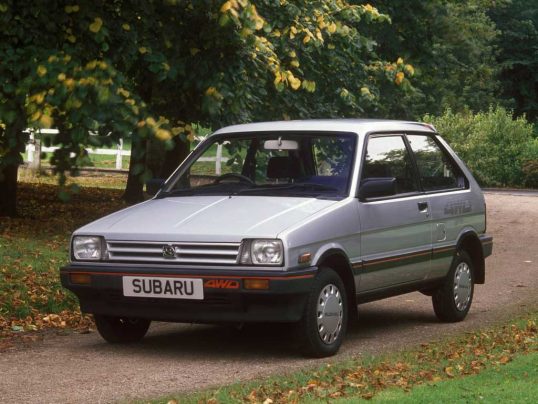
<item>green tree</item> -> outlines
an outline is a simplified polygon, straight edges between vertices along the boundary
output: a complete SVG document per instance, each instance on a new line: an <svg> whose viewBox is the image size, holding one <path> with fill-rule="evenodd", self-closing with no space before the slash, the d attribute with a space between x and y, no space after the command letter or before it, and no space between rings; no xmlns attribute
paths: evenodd
<svg viewBox="0 0 538 404"><path fill-rule="evenodd" d="M111 142L121 136L125 136L133 132L145 137L150 133L159 134L159 127L142 127L136 125L147 113L145 106L138 96L125 90L132 85L132 79L119 69L120 65L111 50L111 29L117 25L118 10L103 1L101 9L88 1L77 4L61 1L54 1L39 3L12 0L0 2L0 60L0 76L2 83L0 90L0 215L16 215L17 172L28 136L23 130L55 127L61 130L55 141L61 146L54 154L51 161L58 173L61 185L65 184L65 170L75 170L85 158L84 146L91 145L101 138L89 135L89 131L112 135L106 141ZM102 15L106 15L110 18L105 22Z"/></svg>
<svg viewBox="0 0 538 404"><path fill-rule="evenodd" d="M466 163L482 186L536 186L536 178L538 178L538 141L533 138L533 125L523 117L513 118L512 113L499 106L483 112L473 113L469 111L455 113L450 110L438 117L426 115L424 121L432 123L441 134L451 145L458 154Z"/></svg>
<svg viewBox="0 0 538 404"><path fill-rule="evenodd" d="M417 74L417 78L414 90L387 100L383 103L380 113L385 116L415 119L426 113L441 114L447 107L457 112L469 108L474 111L486 110L490 104L497 102L495 97L499 84L497 77L498 71L495 60L495 41L497 33L495 26L487 14L491 4L486 0L457 1L450 0L411 1L401 0L376 0L372 3L377 6L381 12L389 14L392 19L392 25L372 25L370 34L378 40L380 45L378 52L381 58L388 59L401 55L405 62L413 65Z"/></svg>
<svg viewBox="0 0 538 404"><path fill-rule="evenodd" d="M134 201L142 198L142 180L150 176L146 157L149 139L157 139L166 145L167 151L159 170L161 175L168 175L187 153L194 134L194 123L211 127L263 118L322 116L355 116L376 107L383 88L393 87L403 93L410 87L408 82L409 70L401 63L389 63L378 59L373 51L375 42L361 31L371 23L388 21L388 17L368 5L353 6L342 0L259 1L256 6L248 0L183 0L50 1L39 3L27 0L0 0L0 75L3 85L0 91L0 214L14 214L16 206L16 181L21 152L26 141L25 128L58 127L60 132L57 142L60 147L52 159L63 184L66 170L76 170L84 158L84 147L97 141L88 132L110 133L109 141L131 134L133 146L126 198Z"/></svg>
<svg viewBox="0 0 538 404"><path fill-rule="evenodd" d="M275 1L265 0L254 3L246 1L227 1L220 3L215 12L209 13L202 8L186 9L189 14L179 19L184 22L169 35L174 37L174 55L155 42L151 48L153 53L165 54L170 66L181 66L176 75L160 82L154 80L152 107L163 106L162 115L187 122L185 133L191 133L192 123L215 128L228 124L267 119L288 119L293 118L358 116L376 108L382 86L392 87L403 93L411 86L403 74L404 66L378 60L373 50L375 42L360 32L369 24L386 22L389 18L370 6L353 6L339 0L295 1ZM167 177L187 154L188 147L181 135L173 138L174 147L167 152L159 171L161 177ZM139 180L133 184L135 199L141 192ZM192 21L196 21L197 30L193 30Z"/></svg>
<svg viewBox="0 0 538 404"><path fill-rule="evenodd" d="M501 71L502 94L503 98L508 99L510 105L518 116L525 114L529 120L536 123L538 118L538 2L531 0L506 0L490 10L490 15L501 33L498 39L500 51L498 58Z"/></svg>

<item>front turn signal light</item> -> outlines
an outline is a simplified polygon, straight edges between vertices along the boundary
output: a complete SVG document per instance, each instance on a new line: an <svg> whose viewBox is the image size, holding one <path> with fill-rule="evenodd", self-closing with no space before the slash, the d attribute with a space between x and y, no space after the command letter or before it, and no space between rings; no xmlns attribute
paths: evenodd
<svg viewBox="0 0 538 404"><path fill-rule="evenodd" d="M262 290L268 290L269 288L269 280L267 279L246 279L243 281L243 285L245 289Z"/></svg>
<svg viewBox="0 0 538 404"><path fill-rule="evenodd" d="M77 273L73 273L69 275L70 282L73 284L84 285L89 285L91 282L91 277L89 274Z"/></svg>

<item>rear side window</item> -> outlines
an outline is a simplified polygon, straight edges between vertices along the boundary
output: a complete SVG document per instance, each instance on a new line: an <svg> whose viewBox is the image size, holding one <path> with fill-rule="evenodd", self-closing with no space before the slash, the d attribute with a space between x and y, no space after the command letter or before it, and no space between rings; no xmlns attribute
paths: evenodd
<svg viewBox="0 0 538 404"><path fill-rule="evenodd" d="M431 136L425 135L412 134L407 136L417 164L421 183L424 191L434 191L459 188L465 188L465 180L461 172L446 152L437 143Z"/></svg>
<svg viewBox="0 0 538 404"><path fill-rule="evenodd" d="M403 136L399 135L392 135L388 136L373 136L369 138L363 168L362 180L369 178L389 178L394 177L396 180L396 194L418 192L418 184L414 174L414 170L411 158L404 142Z"/></svg>

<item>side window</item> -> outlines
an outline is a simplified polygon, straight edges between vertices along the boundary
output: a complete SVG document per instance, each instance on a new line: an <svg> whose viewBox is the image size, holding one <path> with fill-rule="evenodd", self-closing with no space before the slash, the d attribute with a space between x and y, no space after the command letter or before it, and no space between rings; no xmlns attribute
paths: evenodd
<svg viewBox="0 0 538 404"><path fill-rule="evenodd" d="M460 188L465 188L465 180L460 171L443 149L442 150L433 138L427 135L416 135L407 135L407 136L417 164L422 185L425 191L431 191Z"/></svg>
<svg viewBox="0 0 538 404"><path fill-rule="evenodd" d="M410 156L405 144L403 137L399 135L391 136L373 136L368 139L366 154L363 166L362 180L369 178L392 177L396 178L396 191L398 194L403 193L418 192L418 186Z"/></svg>

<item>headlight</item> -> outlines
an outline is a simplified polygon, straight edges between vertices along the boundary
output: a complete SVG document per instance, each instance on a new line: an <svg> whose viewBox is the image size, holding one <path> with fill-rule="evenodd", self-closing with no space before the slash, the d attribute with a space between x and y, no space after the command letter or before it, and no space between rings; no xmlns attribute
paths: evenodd
<svg viewBox="0 0 538 404"><path fill-rule="evenodd" d="M241 247L240 262L243 264L266 265L282 265L284 252L282 241L277 239L260 239L258 240L244 240Z"/></svg>
<svg viewBox="0 0 538 404"><path fill-rule="evenodd" d="M72 249L73 257L77 260L100 260L102 256L102 241L101 237L91 236L74 236L72 244Z"/></svg>

